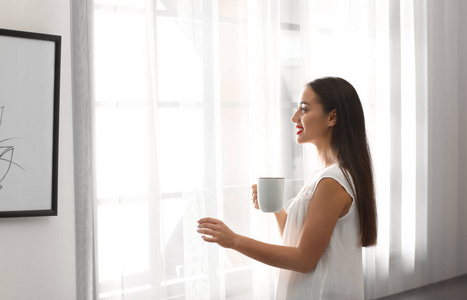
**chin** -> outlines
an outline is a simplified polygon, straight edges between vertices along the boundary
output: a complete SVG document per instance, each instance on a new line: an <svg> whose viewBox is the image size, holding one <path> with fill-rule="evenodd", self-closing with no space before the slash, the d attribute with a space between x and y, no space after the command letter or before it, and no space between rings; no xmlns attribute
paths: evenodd
<svg viewBox="0 0 467 300"><path fill-rule="evenodd" d="M299 138L301 137L297 137L296 139L296 143L299 144L304 144L308 142L302 140L302 139Z"/></svg>
<svg viewBox="0 0 467 300"><path fill-rule="evenodd" d="M314 144L314 140L311 139L303 136L297 136L296 139L296 143L299 144L307 144L311 143Z"/></svg>

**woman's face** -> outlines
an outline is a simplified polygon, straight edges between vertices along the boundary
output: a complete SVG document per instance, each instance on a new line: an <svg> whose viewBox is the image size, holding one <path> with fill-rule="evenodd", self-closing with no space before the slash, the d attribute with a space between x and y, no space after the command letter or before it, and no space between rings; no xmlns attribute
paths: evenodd
<svg viewBox="0 0 467 300"><path fill-rule="evenodd" d="M324 142L329 144L333 127L336 119L334 110L327 114L324 113L323 107L320 103L316 94L310 87L306 86L302 91L297 110L290 120L296 124L297 132L297 144L312 143L316 145L322 144Z"/></svg>

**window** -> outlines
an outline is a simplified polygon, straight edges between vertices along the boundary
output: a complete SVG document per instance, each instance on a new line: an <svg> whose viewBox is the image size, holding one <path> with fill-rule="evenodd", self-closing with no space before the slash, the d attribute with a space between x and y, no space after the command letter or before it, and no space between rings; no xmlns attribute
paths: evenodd
<svg viewBox="0 0 467 300"><path fill-rule="evenodd" d="M212 294L221 293L227 300L255 294L255 280L264 280L261 286L271 289L274 273L258 279L255 263L240 254L202 244L195 230L197 214L212 215L221 218L238 233L253 236L266 227L269 241L278 241L275 224L255 214L248 199L256 170L273 158L278 162L274 170L287 178L286 199L292 199L303 184L302 147L295 144L295 129L290 119L296 108L301 86L300 24L289 17L299 8L283 0L276 20L269 20L267 40L258 49L251 33L251 8L246 0L219 1L216 9L210 1L157 1L154 8L147 1L95 0L95 129L99 288L101 299L117 299L123 296L141 300L158 294L167 299L182 299L200 291ZM270 76L263 88L252 86L259 81L250 79L254 72ZM256 138L269 130L268 137L258 143ZM258 144L265 149L264 157L258 157ZM272 43L281 47L271 51L264 48ZM274 51L273 58L263 55ZM258 91L262 93L258 99L254 99ZM221 273L212 279L214 271Z"/></svg>

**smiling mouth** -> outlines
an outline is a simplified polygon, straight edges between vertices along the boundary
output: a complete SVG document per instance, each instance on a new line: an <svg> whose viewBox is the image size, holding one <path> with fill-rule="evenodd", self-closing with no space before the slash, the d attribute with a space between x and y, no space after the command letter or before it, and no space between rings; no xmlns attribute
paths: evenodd
<svg viewBox="0 0 467 300"><path fill-rule="evenodd" d="M296 126L297 130L297 135L304 131L304 129L302 127L298 126Z"/></svg>

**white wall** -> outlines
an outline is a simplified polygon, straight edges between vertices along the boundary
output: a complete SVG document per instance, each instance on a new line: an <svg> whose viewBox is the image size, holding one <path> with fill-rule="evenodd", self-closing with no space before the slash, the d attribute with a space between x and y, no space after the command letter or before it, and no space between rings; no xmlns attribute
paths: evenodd
<svg viewBox="0 0 467 300"><path fill-rule="evenodd" d="M70 27L70 1L58 0L0 0L0 28L53 34L62 36L60 130L59 187L58 194L58 217L48 217L0 219L0 299L4 300L15 299L33 299L62 300L75 299L75 250L73 168L73 153L71 99Z"/></svg>

